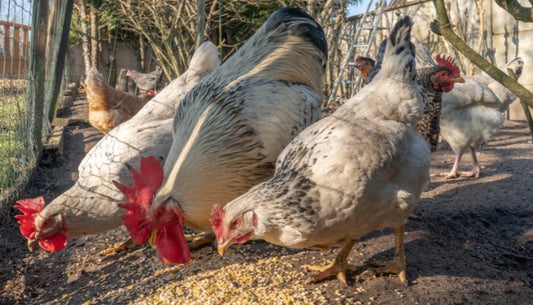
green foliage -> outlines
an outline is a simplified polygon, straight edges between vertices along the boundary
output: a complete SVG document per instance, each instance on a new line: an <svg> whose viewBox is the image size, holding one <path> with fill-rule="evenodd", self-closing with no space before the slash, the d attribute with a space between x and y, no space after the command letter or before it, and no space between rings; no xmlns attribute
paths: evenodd
<svg viewBox="0 0 533 305"><path fill-rule="evenodd" d="M27 145L24 145L24 100L21 98L12 98L8 96L0 97L0 185L0 189L11 187L16 180L22 173L25 169L28 158Z"/></svg>

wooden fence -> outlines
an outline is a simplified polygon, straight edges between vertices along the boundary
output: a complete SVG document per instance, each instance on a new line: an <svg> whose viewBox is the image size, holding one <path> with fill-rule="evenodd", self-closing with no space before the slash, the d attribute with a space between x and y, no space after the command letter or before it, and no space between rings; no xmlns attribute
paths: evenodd
<svg viewBox="0 0 533 305"><path fill-rule="evenodd" d="M32 28L30 26L12 22L0 21L0 37L2 37L3 43L3 47L0 53L0 75L4 78L25 78L28 72L28 64L29 58L28 54L29 32Z"/></svg>

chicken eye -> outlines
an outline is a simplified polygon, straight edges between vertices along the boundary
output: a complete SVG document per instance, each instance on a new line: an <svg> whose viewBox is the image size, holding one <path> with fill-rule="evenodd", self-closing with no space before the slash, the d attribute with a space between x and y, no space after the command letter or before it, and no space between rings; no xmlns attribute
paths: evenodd
<svg viewBox="0 0 533 305"><path fill-rule="evenodd" d="M230 229L233 230L241 226L241 222L242 222L241 218L237 218L233 220L230 225Z"/></svg>

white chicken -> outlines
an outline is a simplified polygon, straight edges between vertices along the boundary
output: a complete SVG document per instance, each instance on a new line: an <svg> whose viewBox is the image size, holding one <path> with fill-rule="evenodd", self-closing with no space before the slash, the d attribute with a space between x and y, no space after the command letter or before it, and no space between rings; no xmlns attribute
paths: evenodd
<svg viewBox="0 0 533 305"><path fill-rule="evenodd" d="M188 70L172 82L138 112L134 117L113 129L94 146L83 159L79 167L79 178L75 184L45 207L43 198L19 200L16 207L24 213L17 216L22 234L28 239L28 246L31 250L38 242L46 251L59 251L67 245L67 238L75 238L90 234L95 234L114 229L122 225L120 216L125 213L116 203L125 200L124 195L113 186L113 179L128 184L131 180L126 163L137 164L142 155L154 155L161 159L166 159L172 139L172 125L173 115L183 96L204 77L218 67L220 63L215 45L206 41L194 54Z"/></svg>
<svg viewBox="0 0 533 305"><path fill-rule="evenodd" d="M132 188L121 186L131 201L123 205L129 212L124 217L124 222L136 242L145 242L151 233L159 256L164 263L185 263L192 258L182 230L183 223L196 231L211 231L209 219L212 206L216 203L226 203L247 191L250 187L271 177L274 171L275 160L284 147L304 128L319 119L323 77L327 56L327 46L323 31L319 24L298 8L283 8L273 13L257 32L230 58L218 69L189 92L179 106L175 116L173 143L164 167L164 179L151 205L150 187L160 182L160 177L154 178L150 170L142 169L138 179Z"/></svg>
<svg viewBox="0 0 533 305"><path fill-rule="evenodd" d="M468 177L479 177L481 170L476 154L476 148L488 141L499 129L503 122L503 111L517 98L509 90L496 81L486 76L477 76L465 79L465 83L456 85L455 90L443 94L442 100L441 123L441 134L444 140L449 143L455 155L454 163L450 173L440 174L448 179L461 176ZM462 155L467 148L470 148L473 166L471 171L465 172L459 172L459 166ZM505 65L503 70L511 69L517 78L521 75L524 63L521 58L517 57Z"/></svg>
<svg viewBox="0 0 533 305"><path fill-rule="evenodd" d="M219 204L213 208L212 226L217 238L218 250L221 255L232 244L245 242L250 239L262 239L275 244L293 248L312 248L325 249L336 246L343 246L332 265L318 268L321 272L311 277L310 281L318 281L335 274L341 281L346 282L345 271L355 268L346 261L350 251L357 239L372 231L395 227L396 252L394 260L377 271L383 273L398 273L402 282L406 282L404 246L403 240L405 220L419 201L421 193L429 178L430 154L428 144L414 129L423 109L422 101L416 83L416 71L413 46L410 42L411 20L407 15L396 23L387 39L380 70L372 81L332 114L307 128L294 139L283 151L278 158L274 177L253 187L249 191L223 207Z"/></svg>

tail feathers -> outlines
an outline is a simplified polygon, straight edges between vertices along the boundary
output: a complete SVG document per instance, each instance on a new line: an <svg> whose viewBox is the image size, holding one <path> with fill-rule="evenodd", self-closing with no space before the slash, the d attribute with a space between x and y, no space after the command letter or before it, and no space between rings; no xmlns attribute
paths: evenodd
<svg viewBox="0 0 533 305"><path fill-rule="evenodd" d="M327 57L327 44L322 27L309 15L299 8L291 7L285 7L274 12L268 19L265 24L265 31L268 32L274 30L283 23L295 23L299 22L298 27L293 28L291 34L297 36L302 37L309 41Z"/></svg>
<svg viewBox="0 0 533 305"><path fill-rule="evenodd" d="M505 65L504 67L507 69L511 69L511 70L515 75L517 80L521 75L523 70L524 62L522 58L520 57L516 57L506 64Z"/></svg>
<svg viewBox="0 0 533 305"><path fill-rule="evenodd" d="M416 64L414 59L415 53L415 45L410 41L411 37L411 31L413 23L408 15L398 20L392 29L387 42L383 60L383 64L381 72L385 75L401 75L404 80L413 83L416 81Z"/></svg>
<svg viewBox="0 0 533 305"><path fill-rule="evenodd" d="M196 71L208 71L210 72L216 69L220 64L219 54L217 49L215 45L210 41L206 41L199 46L199 48L195 52L192 57L188 69Z"/></svg>
<svg viewBox="0 0 533 305"><path fill-rule="evenodd" d="M152 222L146 217L153 200L155 193L162 183L163 175L163 169L157 158L152 156L145 158L141 158L140 165L140 173L128 165L133 181L134 186L129 186L113 181L115 185L127 198L129 202L119 203L119 206L125 209L127 213L122 216L123 222L135 242L139 244L144 243L148 238L153 226Z"/></svg>
<svg viewBox="0 0 533 305"><path fill-rule="evenodd" d="M414 45L410 42L411 34L410 34L413 23L408 15L396 22L390 33L388 38L383 40L380 45L376 58L374 67L370 73L365 83L369 84L382 69L385 57L391 57L393 55L399 55L407 49L411 50L411 54L414 58ZM408 72L413 79L417 76L415 72L414 60L407 62L408 66L404 68L404 73ZM396 68L399 62L396 62L390 65ZM387 58L386 62L392 59ZM386 72L390 74L390 71Z"/></svg>
<svg viewBox="0 0 533 305"><path fill-rule="evenodd" d="M413 23L409 16L405 16L397 21L390 33L389 38L393 46L399 46L403 42L410 42L411 34L411 30Z"/></svg>

